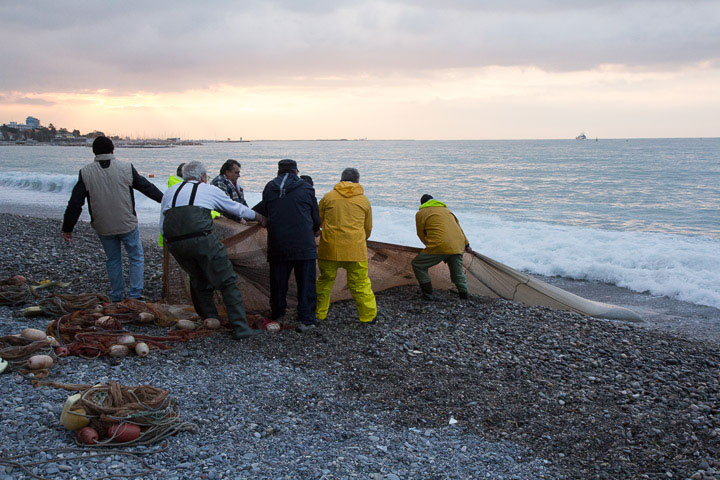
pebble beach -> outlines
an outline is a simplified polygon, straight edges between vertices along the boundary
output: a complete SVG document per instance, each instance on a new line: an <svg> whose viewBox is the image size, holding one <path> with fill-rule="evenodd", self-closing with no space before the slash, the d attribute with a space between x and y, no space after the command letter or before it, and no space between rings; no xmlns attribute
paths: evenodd
<svg viewBox="0 0 720 480"><path fill-rule="evenodd" d="M124 449L132 453L71 460L82 453L63 450L76 447L72 434L58 423L67 391L31 385L31 376L7 371L0 376L0 480L20 478L80 479L119 476L154 479L226 479L243 478L302 479L480 479L638 479L720 479L720 345L712 334L703 339L690 333L692 325L664 329L595 319L575 314L478 297L461 302L453 292L438 292L436 302L422 302L415 288L405 287L378 293L379 323L359 325L352 302L338 302L315 331L303 335L290 330L234 342L227 331L182 343L142 358L106 359L60 358L47 379L60 383L93 384L116 380L124 385L151 385L169 390L177 402L182 418L196 425L196 432L181 432L162 444ZM80 222L69 245L60 238L61 221L4 213L0 215L0 279L20 274L33 281L50 280L73 281L62 293L107 292L103 250L88 223ZM160 300L162 263L154 232L145 232L145 295L148 301ZM0 308L0 335L12 335L27 327L45 329L50 318L23 318L21 306ZM26 464L27 471L1 460L28 453L11 461Z"/></svg>

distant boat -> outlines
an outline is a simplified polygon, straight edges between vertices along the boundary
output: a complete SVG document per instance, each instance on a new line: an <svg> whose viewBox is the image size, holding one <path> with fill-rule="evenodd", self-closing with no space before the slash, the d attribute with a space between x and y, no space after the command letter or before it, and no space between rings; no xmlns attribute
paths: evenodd
<svg viewBox="0 0 720 480"><path fill-rule="evenodd" d="M582 132L577 136L574 138L577 140L586 140L587 138L584 132Z"/></svg>

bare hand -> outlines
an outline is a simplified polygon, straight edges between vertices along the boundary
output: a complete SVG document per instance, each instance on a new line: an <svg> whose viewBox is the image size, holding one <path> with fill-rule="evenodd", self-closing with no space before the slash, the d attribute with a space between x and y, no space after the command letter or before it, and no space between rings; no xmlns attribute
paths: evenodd
<svg viewBox="0 0 720 480"><path fill-rule="evenodd" d="M321 234L321 230L318 230L314 232L315 237L319 237Z"/></svg>
<svg viewBox="0 0 720 480"><path fill-rule="evenodd" d="M64 239L66 242L70 242L72 239L72 232L62 232L62 235Z"/></svg>
<svg viewBox="0 0 720 480"><path fill-rule="evenodd" d="M241 218L240 221L241 224L246 225L247 223L247 221L243 218Z"/></svg>
<svg viewBox="0 0 720 480"><path fill-rule="evenodd" d="M473 254L474 252L470 246L471 245L467 245L465 248L465 252L470 253L468 254Z"/></svg>
<svg viewBox="0 0 720 480"><path fill-rule="evenodd" d="M256 212L255 220L262 226L265 227L267 226L267 221L266 217Z"/></svg>

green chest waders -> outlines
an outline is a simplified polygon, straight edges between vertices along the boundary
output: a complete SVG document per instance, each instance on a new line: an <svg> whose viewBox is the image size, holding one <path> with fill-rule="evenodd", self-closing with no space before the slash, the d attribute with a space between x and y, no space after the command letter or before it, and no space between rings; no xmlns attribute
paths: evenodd
<svg viewBox="0 0 720 480"><path fill-rule="evenodd" d="M229 320L234 329L234 338L245 338L261 332L247 327L246 315L241 293L237 285L237 278L224 246L213 232L213 221L209 209L194 205L199 183L193 185L188 205L184 206L175 206L180 191L188 182L183 182L174 195L171 208L166 211L163 226L163 236L170 252L182 268L189 274L191 295L196 312L203 318L217 318L218 314L213 297L213 290L221 290Z"/></svg>

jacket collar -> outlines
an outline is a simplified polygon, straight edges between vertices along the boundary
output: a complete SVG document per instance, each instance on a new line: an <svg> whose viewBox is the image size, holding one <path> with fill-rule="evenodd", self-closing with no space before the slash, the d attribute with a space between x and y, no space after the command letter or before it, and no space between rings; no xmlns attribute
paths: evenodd
<svg viewBox="0 0 720 480"><path fill-rule="evenodd" d="M100 155L96 155L94 160L97 162L102 161L110 160L114 160L115 158L114 154L98 154Z"/></svg>

